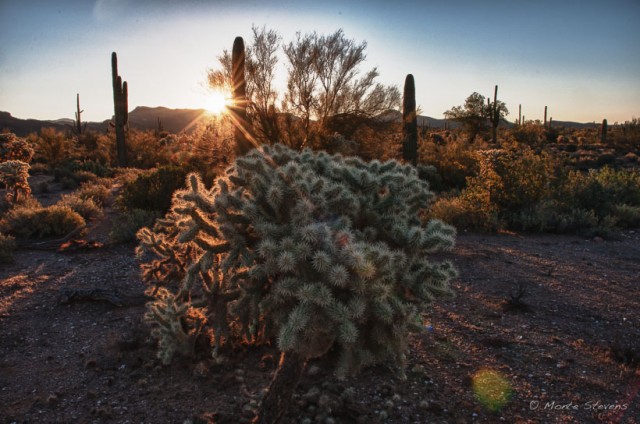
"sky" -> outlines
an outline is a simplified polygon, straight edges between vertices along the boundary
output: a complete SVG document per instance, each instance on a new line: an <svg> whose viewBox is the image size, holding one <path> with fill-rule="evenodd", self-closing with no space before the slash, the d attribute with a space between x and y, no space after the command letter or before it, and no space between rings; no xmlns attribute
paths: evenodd
<svg viewBox="0 0 640 424"><path fill-rule="evenodd" d="M579 1L565 0L431 0L418 1L250 0L0 0L0 109L20 118L48 119L73 118L79 92L84 120L101 121L113 115L110 52L117 51L120 75L128 82L130 111L137 106L164 106L172 108L202 108L207 102L206 70L218 66L217 58L224 49L230 50L236 35L250 41L252 25L277 30L285 43L292 40L296 32L329 34L341 28L349 39L367 42L367 60L361 67L363 73L376 66L380 74L379 82L401 88L408 73L415 75L416 100L424 115L442 119L444 111L461 104L473 91L492 97L494 85L499 85L498 98L505 102L510 112L507 120L517 119L519 103L527 119L543 119L545 105L555 121L599 122L606 117L611 124L640 116L640 0ZM282 59L278 67L284 76L285 64Z"/></svg>

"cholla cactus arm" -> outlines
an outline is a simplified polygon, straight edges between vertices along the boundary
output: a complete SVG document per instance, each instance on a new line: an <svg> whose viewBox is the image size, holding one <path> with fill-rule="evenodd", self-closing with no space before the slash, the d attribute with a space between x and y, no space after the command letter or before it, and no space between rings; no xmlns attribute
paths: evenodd
<svg viewBox="0 0 640 424"><path fill-rule="evenodd" d="M23 197L27 197L31 194L31 189L28 182L29 171L30 167L28 163L18 160L9 160L4 162L0 163L0 182L4 184L6 189L6 198L10 203L14 203L18 201L21 193Z"/></svg>
<svg viewBox="0 0 640 424"><path fill-rule="evenodd" d="M35 152L33 148L24 138L18 137L12 133L2 133L0 136L0 162L11 161L19 161L29 163L34 155Z"/></svg>
<svg viewBox="0 0 640 424"><path fill-rule="evenodd" d="M193 356L196 338L200 333L204 324L204 318L199 311L182 302L165 289L159 289L155 301L147 305L146 319L157 324L153 334L159 341L159 347L158 356L164 364L168 364L176 352L189 357Z"/></svg>

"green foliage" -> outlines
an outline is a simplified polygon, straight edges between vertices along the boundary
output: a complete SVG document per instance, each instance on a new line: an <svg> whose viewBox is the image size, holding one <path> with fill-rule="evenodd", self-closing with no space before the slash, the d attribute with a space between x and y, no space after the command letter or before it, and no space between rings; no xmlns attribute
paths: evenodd
<svg viewBox="0 0 640 424"><path fill-rule="evenodd" d="M489 230L504 228L516 230L565 232L610 235L615 227L633 226L637 220L636 209L640 204L640 173L630 170L617 170L607 167L598 170L593 169L586 172L574 171L566 172L562 162L544 151L538 154L525 145L516 144L504 149L479 151L475 153L479 169L477 175L468 178L466 187L456 196L444 196L435 201L429 215L450 223L459 228Z"/></svg>
<svg viewBox="0 0 640 424"><path fill-rule="evenodd" d="M61 199L56 205L69 207L71 209L76 212L86 220L102 216L102 209L92 197L82 197L79 193L63 194Z"/></svg>
<svg viewBox="0 0 640 424"><path fill-rule="evenodd" d="M12 262L13 258L13 253L16 247L15 239L11 236L0 233L0 264L4 264Z"/></svg>
<svg viewBox="0 0 640 424"><path fill-rule="evenodd" d="M563 190L563 198L573 207L593 210L599 218L611 214L616 206L624 204L632 206L640 206L640 173L636 171L616 170L608 167L597 170L589 170L586 174L578 171L570 172Z"/></svg>
<svg viewBox="0 0 640 424"><path fill-rule="evenodd" d="M136 234L141 228L153 226L156 219L162 216L161 212L141 209L131 209L122 211L114 217L112 228L109 234L109 239L115 243L128 243L136 241Z"/></svg>
<svg viewBox="0 0 640 424"><path fill-rule="evenodd" d="M2 133L0 136L0 162L9 161L19 161L29 163L34 155L34 150L28 141L22 138L16 137L16 135L12 133Z"/></svg>
<svg viewBox="0 0 640 424"><path fill-rule="evenodd" d="M80 227L85 226L85 220L77 213L67 206L54 205L45 208L40 206L32 207L16 207L5 213L3 218L0 222L0 231L17 237L32 238L62 237L75 230Z"/></svg>
<svg viewBox="0 0 640 424"><path fill-rule="evenodd" d="M444 143L436 143L429 141L423 141L420 151L420 162L426 165L434 166L438 172L442 180L443 190L450 189L456 189L460 190L466 186L467 178L477 175L479 167L476 151L485 147L482 143L477 143L471 144L462 138L447 132Z"/></svg>
<svg viewBox="0 0 640 424"><path fill-rule="evenodd" d="M190 174L187 189L175 192L172 210L151 229L139 231L140 252L153 254L143 265L143 274L156 298L149 306L147 319L156 325L155 335L160 341L160 357L167 363L174 353L193 354L197 337L209 334L217 351L228 342L244 338L245 342L256 343L276 337L280 350L297 352L307 358L322 356L333 347L339 354L336 370L342 375L354 372L367 365L384 361L401 365L409 331L421 328L421 308L436 298L452 294L447 282L456 274L451 263L432 263L428 259L430 253L452 247L455 234L453 229L436 220L423 223L421 217L432 198L427 183L419 179L415 168L394 162L370 162L309 151L296 152L280 145L262 147L237 160L211 189L206 189L198 176Z"/></svg>
<svg viewBox="0 0 640 424"><path fill-rule="evenodd" d="M184 186L186 171L182 168L171 166L166 166L140 175L134 180L125 184L118 198L118 204L125 209L142 209L152 211L157 211L164 213L169 210L171 203L171 198L174 191Z"/></svg>
<svg viewBox="0 0 640 424"><path fill-rule="evenodd" d="M503 102L497 100L495 108L491 108L485 101L485 97L475 91L465 101L464 106L455 106L444 112L444 116L448 119L456 121L462 124L470 142L474 141L477 135L486 134L489 127L489 119L492 113L500 119L504 119L504 116L508 114L508 110Z"/></svg>
<svg viewBox="0 0 640 424"><path fill-rule="evenodd" d="M76 154L76 147L72 138L68 138L61 132L56 131L54 128L42 128L38 135L32 135L27 138L35 145L35 155L34 160L48 164L51 169L55 169L70 158Z"/></svg>

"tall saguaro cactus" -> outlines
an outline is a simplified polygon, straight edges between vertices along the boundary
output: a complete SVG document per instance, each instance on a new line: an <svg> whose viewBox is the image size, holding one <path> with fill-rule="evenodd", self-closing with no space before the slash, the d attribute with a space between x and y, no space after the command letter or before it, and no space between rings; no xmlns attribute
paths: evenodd
<svg viewBox="0 0 640 424"><path fill-rule="evenodd" d="M495 85L494 96L494 100L492 105L488 98L489 114L489 118L492 125L492 142L497 144L497 128L499 124L500 118L500 108L497 99L498 85Z"/></svg>
<svg viewBox="0 0 640 424"><path fill-rule="evenodd" d="M415 166L417 165L417 138L418 134L415 93L415 82L412 74L408 74L406 77L404 86L403 109L403 146L402 151L404 160L411 163Z"/></svg>
<svg viewBox="0 0 640 424"><path fill-rule="evenodd" d="M232 88L233 104L231 111L235 126L234 139L235 137L235 148L236 156L243 156L253 148L250 135L247 114L246 82L245 77L245 47L243 37L236 37L233 44L232 53Z"/></svg>
<svg viewBox="0 0 640 424"><path fill-rule="evenodd" d="M76 119L75 126L75 130L78 135L82 134L82 130L81 113L85 111L80 109L80 107L79 92L77 95L77 110L75 114Z"/></svg>
<svg viewBox="0 0 640 424"><path fill-rule="evenodd" d="M607 138L608 126L607 119L603 119L601 127L601 143L604 144L607 142Z"/></svg>
<svg viewBox="0 0 640 424"><path fill-rule="evenodd" d="M121 167L127 167L127 162L125 131L125 127L128 122L128 86L126 81L122 82L122 77L118 75L117 56L113 51L111 60L112 64L112 77L114 100L115 128L116 138L116 144L118 164Z"/></svg>
<svg viewBox="0 0 640 424"><path fill-rule="evenodd" d="M522 126L521 125L523 124L522 119L522 108L520 103L519 106L518 121L518 125Z"/></svg>

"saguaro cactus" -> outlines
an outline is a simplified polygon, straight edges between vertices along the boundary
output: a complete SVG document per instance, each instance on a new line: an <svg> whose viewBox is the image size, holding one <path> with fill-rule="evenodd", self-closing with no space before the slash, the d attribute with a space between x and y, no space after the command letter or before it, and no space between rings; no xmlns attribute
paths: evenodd
<svg viewBox="0 0 640 424"><path fill-rule="evenodd" d="M522 125L523 121L522 123L522 111L521 104L519 104L519 108L518 121L518 125Z"/></svg>
<svg viewBox="0 0 640 424"><path fill-rule="evenodd" d="M245 47L243 37L236 37L233 44L232 53L232 86L233 105L231 111L235 126L235 131L234 135L236 156L243 156L253 148L251 141L247 116L246 79L245 81Z"/></svg>
<svg viewBox="0 0 640 424"><path fill-rule="evenodd" d="M603 119L601 127L601 143L604 144L605 144L607 140L607 136L608 126L607 119Z"/></svg>
<svg viewBox="0 0 640 424"><path fill-rule="evenodd" d="M489 114L489 119L492 124L492 142L497 144L497 128L499 124L500 118L500 108L497 99L498 85L496 85L494 92L494 100L492 105L488 98Z"/></svg>
<svg viewBox="0 0 640 424"><path fill-rule="evenodd" d="M114 100L115 126L117 157L119 167L127 167L127 162L125 131L125 127L128 122L128 87L126 81L122 82L122 77L118 75L117 56L113 51L111 60L112 62L112 77Z"/></svg>
<svg viewBox="0 0 640 424"><path fill-rule="evenodd" d="M417 138L418 134L417 125L416 102L415 97L415 82L412 74L408 74L405 79L403 105L403 159L411 163L415 166L417 165Z"/></svg>
<svg viewBox="0 0 640 424"><path fill-rule="evenodd" d="M547 106L545 106L544 111L544 127L547 127L547 110L548 110Z"/></svg>
<svg viewBox="0 0 640 424"><path fill-rule="evenodd" d="M76 119L75 126L75 130L78 135L82 134L82 130L81 113L85 111L80 109L80 107L79 92L77 95L77 110L75 114Z"/></svg>

